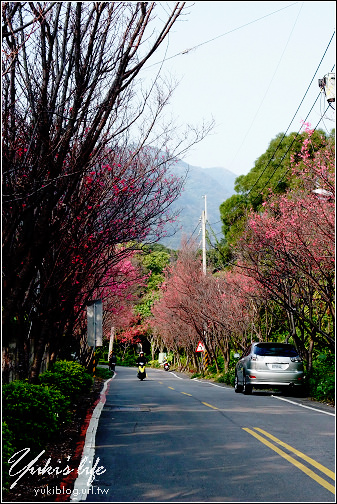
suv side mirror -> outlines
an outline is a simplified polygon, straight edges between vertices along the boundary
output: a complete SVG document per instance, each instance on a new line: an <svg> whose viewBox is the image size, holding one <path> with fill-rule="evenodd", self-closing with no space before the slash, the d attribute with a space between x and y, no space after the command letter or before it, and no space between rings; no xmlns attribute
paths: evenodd
<svg viewBox="0 0 337 504"><path fill-rule="evenodd" d="M234 356L235 359L240 359L240 354L239 353L235 353Z"/></svg>

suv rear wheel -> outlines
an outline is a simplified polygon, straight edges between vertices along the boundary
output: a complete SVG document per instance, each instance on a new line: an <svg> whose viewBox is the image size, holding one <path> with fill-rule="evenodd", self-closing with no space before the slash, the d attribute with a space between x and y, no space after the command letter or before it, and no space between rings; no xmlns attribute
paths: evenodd
<svg viewBox="0 0 337 504"><path fill-rule="evenodd" d="M244 374L243 379L243 394L248 395L252 394L252 386L249 384L247 384L246 377Z"/></svg>
<svg viewBox="0 0 337 504"><path fill-rule="evenodd" d="M235 380L234 389L235 393L238 393L242 392L242 387L243 386L239 385L238 377L239 376L235 375Z"/></svg>

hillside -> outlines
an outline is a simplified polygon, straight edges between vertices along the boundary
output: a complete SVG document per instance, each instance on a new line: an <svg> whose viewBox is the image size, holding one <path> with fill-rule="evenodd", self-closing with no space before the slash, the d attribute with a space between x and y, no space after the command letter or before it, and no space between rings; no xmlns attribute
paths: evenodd
<svg viewBox="0 0 337 504"><path fill-rule="evenodd" d="M174 236L165 238L159 242L166 246L175 250L180 248L181 240L183 236L190 238L193 233L193 238L197 237L198 233L201 228L200 219L205 206L205 200L203 196L206 195L207 205L207 215L209 226L207 228L211 227L219 240L222 238L219 205L234 193L234 183L237 175L227 169L219 167L208 168L204 168L188 165L180 160L174 168L174 173L181 176L188 170L188 175L184 190L181 196L172 206L173 210L181 209L180 216L175 226L180 228ZM167 228L169 235L172 229L168 226Z"/></svg>

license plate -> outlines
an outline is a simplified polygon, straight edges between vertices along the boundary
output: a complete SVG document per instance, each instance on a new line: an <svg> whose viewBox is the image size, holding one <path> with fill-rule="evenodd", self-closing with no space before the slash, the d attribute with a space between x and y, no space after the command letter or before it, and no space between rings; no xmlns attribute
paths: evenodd
<svg viewBox="0 0 337 504"><path fill-rule="evenodd" d="M280 364L274 364L273 363L272 368L275 368L282 369L282 365Z"/></svg>

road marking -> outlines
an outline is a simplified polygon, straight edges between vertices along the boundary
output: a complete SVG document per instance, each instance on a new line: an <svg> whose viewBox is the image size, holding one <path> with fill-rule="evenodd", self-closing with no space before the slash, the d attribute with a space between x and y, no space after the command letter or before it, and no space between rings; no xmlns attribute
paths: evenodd
<svg viewBox="0 0 337 504"><path fill-rule="evenodd" d="M327 468L296 449L285 443L280 440L272 435L263 430L259 428L255 427L254 429L260 432L274 441L280 445L286 448L290 451L291 451L297 455L301 458L307 461L307 462L315 467L332 479L335 480L335 473Z"/></svg>
<svg viewBox="0 0 337 504"><path fill-rule="evenodd" d="M175 390L175 389L171 387L167 387L170 388L168 389Z"/></svg>
<svg viewBox="0 0 337 504"><path fill-rule="evenodd" d="M192 395L188 393L184 392L180 392L185 395L193 397L192 396Z"/></svg>
<svg viewBox="0 0 337 504"><path fill-rule="evenodd" d="M108 386L113 378L114 379L117 373L115 373L114 376L106 381L100 394L100 398L93 412L86 432L85 441L81 457L81 461L80 465L84 464L88 461L85 472L84 469L81 474L77 478L74 483L73 490L69 500L75 502L78 501L85 501L87 496L86 493L88 490L88 470L92 471L95 452L95 441L96 433L101 412L105 404Z"/></svg>
<svg viewBox="0 0 337 504"><path fill-rule="evenodd" d="M329 412L305 405L290 400L285 398L272 395L273 398L285 401L295 405L298 406L316 411L316 412L323 413L328 415L335 416L335 414L331 412Z"/></svg>
<svg viewBox="0 0 337 504"><path fill-rule="evenodd" d="M169 373L179 379L183 379L183 378L177 375L173 372Z"/></svg>
<svg viewBox="0 0 337 504"><path fill-rule="evenodd" d="M310 469L273 444L255 432L248 428L242 428L247 432L253 436L284 458L294 465L313 479L322 486L324 487L332 493L335 494L335 487L325 480ZM298 453L294 449L290 449L295 453ZM260 431L265 432L259 429ZM327 471L329 470L325 468ZM268 435L270 437L272 436Z"/></svg>
<svg viewBox="0 0 337 504"><path fill-rule="evenodd" d="M201 403L213 409L218 410L218 408L211 405L205 402L203 402Z"/></svg>

